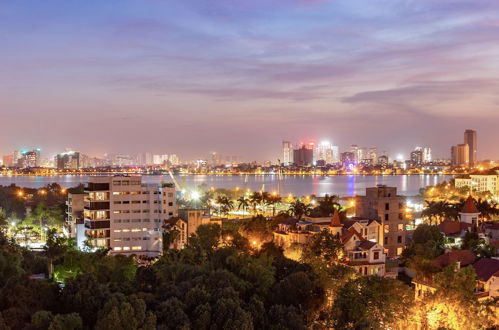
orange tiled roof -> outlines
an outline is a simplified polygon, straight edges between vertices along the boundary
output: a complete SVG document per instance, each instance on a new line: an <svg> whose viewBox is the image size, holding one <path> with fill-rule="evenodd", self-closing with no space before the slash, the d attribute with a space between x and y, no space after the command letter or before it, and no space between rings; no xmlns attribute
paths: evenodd
<svg viewBox="0 0 499 330"><path fill-rule="evenodd" d="M441 268L446 267L457 262L460 262L461 266L466 266L473 263L475 261L476 257L474 253L468 250L454 250L456 251L451 251L444 254L434 259L435 265Z"/></svg>
<svg viewBox="0 0 499 330"><path fill-rule="evenodd" d="M472 227L472 224L456 221L445 220L438 225L439 230L445 235L451 235L458 234Z"/></svg>
<svg viewBox="0 0 499 330"><path fill-rule="evenodd" d="M331 220L331 222L330 226L333 227L342 227L342 225L340 221L340 218L338 210L335 210L335 211Z"/></svg>
<svg viewBox="0 0 499 330"><path fill-rule="evenodd" d="M461 212L462 213L472 213L470 214L476 213L480 213L477 208L474 200L470 194L467 199Z"/></svg>

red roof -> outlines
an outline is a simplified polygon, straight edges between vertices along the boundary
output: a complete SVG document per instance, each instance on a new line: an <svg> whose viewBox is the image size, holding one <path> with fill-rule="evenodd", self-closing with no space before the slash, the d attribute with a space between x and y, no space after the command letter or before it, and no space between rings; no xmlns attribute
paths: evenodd
<svg viewBox="0 0 499 330"><path fill-rule="evenodd" d="M499 260L495 259L485 258L483 258L473 264L473 266L477 275L478 279L483 281L485 282L489 280L492 276L499 272Z"/></svg>
<svg viewBox="0 0 499 330"><path fill-rule="evenodd" d="M364 240L360 234L353 228L349 228L346 232L345 231L341 237L341 241L343 245L344 244L350 240L353 236L357 236L360 241Z"/></svg>
<svg viewBox="0 0 499 330"><path fill-rule="evenodd" d="M440 268L443 268L460 261L460 266L466 266L471 264L477 259L474 253L468 250L457 250L455 251L451 251L444 254L434 259L434 264Z"/></svg>
<svg viewBox="0 0 499 330"><path fill-rule="evenodd" d="M466 213L471 214L476 213L480 213L477 208L474 200L470 194L467 199L461 212L462 213Z"/></svg>
<svg viewBox="0 0 499 330"><path fill-rule="evenodd" d="M335 210L335 211L331 220L331 222L330 226L333 227L342 227L342 225L340 221L340 218L338 210Z"/></svg>
<svg viewBox="0 0 499 330"><path fill-rule="evenodd" d="M461 222L455 221L445 220L439 224L438 227L441 233L442 232L445 236L458 234L472 227L472 224Z"/></svg>

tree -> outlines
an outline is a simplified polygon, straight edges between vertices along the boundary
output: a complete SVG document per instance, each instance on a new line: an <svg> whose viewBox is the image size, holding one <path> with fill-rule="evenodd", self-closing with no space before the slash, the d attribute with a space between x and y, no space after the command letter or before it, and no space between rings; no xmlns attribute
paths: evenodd
<svg viewBox="0 0 499 330"><path fill-rule="evenodd" d="M319 257L324 260L327 264L331 264L337 262L342 256L343 245L340 240L338 236L331 234L328 230L323 230L317 234L313 236L310 242L305 248L303 254L303 259L304 261L311 257Z"/></svg>
<svg viewBox="0 0 499 330"><path fill-rule="evenodd" d="M60 235L58 235L55 229L49 229L47 232L47 238L46 243L44 247L44 253L47 258L48 262L48 269L49 277L51 277L54 269L53 265L54 261L55 261L63 257L64 253L74 248L74 244L72 240L68 240Z"/></svg>
<svg viewBox="0 0 499 330"><path fill-rule="evenodd" d="M281 203L282 199L279 195L271 194L266 199L266 203L267 205L272 207L272 216L275 216L276 210L276 205L280 203Z"/></svg>
<svg viewBox="0 0 499 330"><path fill-rule="evenodd" d="M375 276L363 276L349 282L340 290L334 304L333 314L335 318L336 327L340 329L376 329L397 328L401 321L406 319L409 314L410 309L413 299L413 294L410 288L398 281Z"/></svg>
<svg viewBox="0 0 499 330"><path fill-rule="evenodd" d="M95 329L100 330L114 329L133 330L152 330L156 328L156 318L154 314L146 310L146 306L145 302L134 295L128 296L121 294L114 294L111 298L104 306L104 308L100 311L98 320Z"/></svg>
<svg viewBox="0 0 499 330"><path fill-rule="evenodd" d="M250 200L244 196L242 196L237 199L238 205L237 209L240 210L242 208L244 213L246 213L246 211L250 205Z"/></svg>
<svg viewBox="0 0 499 330"><path fill-rule="evenodd" d="M186 329L190 329L190 321L188 315L184 311L185 306L178 298L174 297L161 303L158 307L156 314L157 315L158 327L159 330L165 329L176 329L181 330Z"/></svg>
<svg viewBox="0 0 499 330"><path fill-rule="evenodd" d="M5 210L4 209L0 207L0 231L3 231L1 232L5 233L7 232L8 224L9 226L7 214Z"/></svg>
<svg viewBox="0 0 499 330"><path fill-rule="evenodd" d="M290 204L289 211L291 214L299 219L301 219L304 215L308 215L309 214L311 210L310 206L305 204L299 200L296 200L296 201Z"/></svg>
<svg viewBox="0 0 499 330"><path fill-rule="evenodd" d="M488 245L485 239L481 238L477 232L472 231L470 232L466 232L462 240L461 249L465 250L469 250L475 253L479 257L488 257L488 258L496 256L496 251L495 247Z"/></svg>
<svg viewBox="0 0 499 330"><path fill-rule="evenodd" d="M416 276L428 279L439 270L433 261L438 256L444 252L444 246L445 240L438 227L433 225L421 224L414 230L413 238L410 245L403 251L402 258L408 265L411 268L416 272Z"/></svg>
<svg viewBox="0 0 499 330"><path fill-rule="evenodd" d="M54 317L49 325L48 330L79 330L83 328L82 320L78 313L72 313L70 314L59 314Z"/></svg>
<svg viewBox="0 0 499 330"><path fill-rule="evenodd" d="M323 199L319 201L318 206L314 209L318 212L318 216L323 217L333 216L332 215L335 210L340 210L341 206L338 201L339 197L336 195L329 196L331 195L326 194Z"/></svg>
<svg viewBox="0 0 499 330"><path fill-rule="evenodd" d="M256 214L257 214L257 206L261 204L263 200L262 195L261 193L257 192L253 192L250 197L249 200L253 208L253 213Z"/></svg>

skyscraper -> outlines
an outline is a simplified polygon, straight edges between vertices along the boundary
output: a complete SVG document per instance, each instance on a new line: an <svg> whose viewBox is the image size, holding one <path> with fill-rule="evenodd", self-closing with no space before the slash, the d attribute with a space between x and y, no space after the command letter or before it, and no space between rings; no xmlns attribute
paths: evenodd
<svg viewBox="0 0 499 330"><path fill-rule="evenodd" d="M283 157L281 161L284 165L284 166L288 166L292 164L293 162L293 147L291 142L287 141L283 141L282 144L282 153L283 153L282 157Z"/></svg>
<svg viewBox="0 0 499 330"><path fill-rule="evenodd" d="M477 165L477 132L473 130L469 129L466 129L464 133L464 144L467 144L469 148L468 152L469 166L473 167Z"/></svg>
<svg viewBox="0 0 499 330"><path fill-rule="evenodd" d="M295 165L302 166L309 166L313 164L313 157L314 149L307 145L302 145L299 149L295 149L293 152L293 162Z"/></svg>
<svg viewBox="0 0 499 330"><path fill-rule="evenodd" d="M329 165L331 164L335 164L339 162L339 150L337 146L333 146L330 142L324 141L319 144L318 144L314 150L314 162L320 161L320 160L324 161L324 163Z"/></svg>
<svg viewBox="0 0 499 330"><path fill-rule="evenodd" d="M469 165L469 146L466 144L460 144L452 147L451 152L451 162L452 166L459 167L468 167Z"/></svg>
<svg viewBox="0 0 499 330"><path fill-rule="evenodd" d="M72 151L62 153L58 154L55 158L55 166L59 169L79 169L80 167L80 154L81 153Z"/></svg>

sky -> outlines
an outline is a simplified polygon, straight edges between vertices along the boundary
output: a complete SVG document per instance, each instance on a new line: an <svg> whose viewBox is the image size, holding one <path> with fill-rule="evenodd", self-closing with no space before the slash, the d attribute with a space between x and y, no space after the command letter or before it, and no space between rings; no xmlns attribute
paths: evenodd
<svg viewBox="0 0 499 330"><path fill-rule="evenodd" d="M107 153L176 153L183 159L206 157L209 151L242 156L246 160L277 160L282 141L328 140L346 150L349 145L374 146L391 154L408 154L415 146L430 146L436 157L450 158L450 146L463 142L463 131L469 127L478 131L478 158L499 160L499 1L399 0L79 0L1 0L0 5L0 153L5 154L22 147L39 146L49 154L71 148L92 155Z"/></svg>

